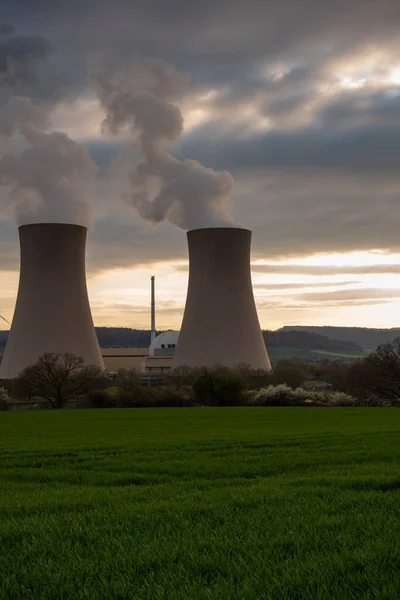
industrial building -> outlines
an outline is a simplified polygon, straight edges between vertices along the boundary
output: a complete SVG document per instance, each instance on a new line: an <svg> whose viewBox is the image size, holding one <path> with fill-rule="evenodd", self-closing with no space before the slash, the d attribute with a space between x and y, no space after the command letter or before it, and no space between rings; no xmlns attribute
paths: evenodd
<svg viewBox="0 0 400 600"><path fill-rule="evenodd" d="M173 363L174 368L185 365L192 367L214 367L218 365L231 368L241 363L245 363L255 370L269 371L271 367L258 319L252 287L250 265L251 231L241 228L219 227L192 230L187 233L189 253L189 279L187 296L182 325Z"/></svg>
<svg viewBox="0 0 400 600"><path fill-rule="evenodd" d="M110 373L116 373L119 369L133 370L139 373L164 374L170 371L172 366L173 355L167 351L164 354L162 349L158 354L149 355L149 348L102 348L101 351L106 370ZM160 334L160 338L165 334Z"/></svg>
<svg viewBox="0 0 400 600"><path fill-rule="evenodd" d="M149 356L174 356L179 336L179 331L168 330L153 338L149 348Z"/></svg>
<svg viewBox="0 0 400 600"><path fill-rule="evenodd" d="M149 355L149 348L102 348L101 351L105 369L110 373L114 373L121 369L131 370L132 369L139 372L143 369L143 364Z"/></svg>
<svg viewBox="0 0 400 600"><path fill-rule="evenodd" d="M104 366L93 323L87 292L85 268L85 256L87 229L78 225L55 223L41 223L19 226L20 250L20 279L14 316L0 368L0 379L14 378L25 368L35 363L44 352L60 353L70 353L82 357L87 365Z"/></svg>

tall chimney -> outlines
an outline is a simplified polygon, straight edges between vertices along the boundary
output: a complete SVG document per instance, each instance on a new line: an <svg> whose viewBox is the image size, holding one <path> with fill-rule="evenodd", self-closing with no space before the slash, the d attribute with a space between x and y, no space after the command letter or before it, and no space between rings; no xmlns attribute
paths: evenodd
<svg viewBox="0 0 400 600"><path fill-rule="evenodd" d="M0 379L15 378L24 368L35 363L44 352L61 353L70 353L82 357L87 365L94 365L104 369L103 362L92 319L87 292L85 269L85 255L87 228L78 225L42 223L19 226L20 250L20 276L17 300L12 324L0 369Z"/></svg>
<svg viewBox="0 0 400 600"><path fill-rule="evenodd" d="M173 364L174 368L185 365L192 367L213 367L218 365L232 368L240 363L246 363L253 369L270 371L271 367L259 323L252 288L250 266L251 231L239 228L208 228L192 230L187 233L189 252L189 280L187 297L183 320Z"/></svg>
<svg viewBox="0 0 400 600"><path fill-rule="evenodd" d="M151 278L151 343L153 342L156 336L155 321L155 278L153 275Z"/></svg>

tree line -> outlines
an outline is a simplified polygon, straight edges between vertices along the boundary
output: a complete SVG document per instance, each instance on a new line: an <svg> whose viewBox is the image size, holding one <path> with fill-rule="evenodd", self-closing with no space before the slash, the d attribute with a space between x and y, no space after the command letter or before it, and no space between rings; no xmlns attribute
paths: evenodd
<svg viewBox="0 0 400 600"><path fill-rule="evenodd" d="M96 367L85 366L83 359L69 354L43 354L37 363L27 368L14 380L0 383L0 408L7 409L11 401L25 400L43 406L59 409L72 404L83 407L139 407L162 406L225 405L282 405L287 404L331 406L343 405L386 406L400 406L400 337L392 342L381 345L367 357L347 364L330 363L320 364L306 364L296 360L281 360L275 365L272 373L254 372L246 364L238 365L234 370L221 367L195 369L181 367L165 376L163 384L152 387L142 382L139 375L132 370L120 370L113 379Z"/></svg>

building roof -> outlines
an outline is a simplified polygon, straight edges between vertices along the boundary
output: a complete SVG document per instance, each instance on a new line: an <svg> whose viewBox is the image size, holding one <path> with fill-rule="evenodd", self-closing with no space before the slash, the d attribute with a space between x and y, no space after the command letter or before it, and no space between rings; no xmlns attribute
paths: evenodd
<svg viewBox="0 0 400 600"><path fill-rule="evenodd" d="M156 337L151 344L149 348L149 352L150 356L154 355L155 350L170 349L176 346L179 334L179 331L171 330L167 330L169 331L164 332Z"/></svg>

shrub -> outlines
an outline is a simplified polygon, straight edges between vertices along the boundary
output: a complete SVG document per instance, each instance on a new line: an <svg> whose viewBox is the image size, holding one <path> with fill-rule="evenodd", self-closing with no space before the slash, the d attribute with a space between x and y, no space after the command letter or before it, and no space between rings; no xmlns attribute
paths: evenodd
<svg viewBox="0 0 400 600"><path fill-rule="evenodd" d="M137 372L132 369L120 369L117 373L115 384L118 388L119 392L123 394L128 393L133 393L137 391L141 384L140 377Z"/></svg>
<svg viewBox="0 0 400 600"><path fill-rule="evenodd" d="M343 392L332 392L325 395L327 402L330 406L355 406L360 405L360 401L357 400L350 395Z"/></svg>
<svg viewBox="0 0 400 600"><path fill-rule="evenodd" d="M106 390L94 390L89 392L84 405L87 407L100 408L115 408L117 403L115 398Z"/></svg>
<svg viewBox="0 0 400 600"><path fill-rule="evenodd" d="M165 386L161 386L153 389L153 405L160 407L182 407L184 399L183 394L179 391L174 390Z"/></svg>
<svg viewBox="0 0 400 600"><path fill-rule="evenodd" d="M82 389L83 393L90 394L93 392L102 391L106 391L109 385L109 381L106 372L102 371L99 367L89 366L85 366L81 374L83 380L82 385Z"/></svg>
<svg viewBox="0 0 400 600"><path fill-rule="evenodd" d="M165 386L151 387L140 385L130 392L119 392L117 402L118 407L131 408L162 407L179 407L191 405L190 399L180 390L178 391L172 388Z"/></svg>
<svg viewBox="0 0 400 600"><path fill-rule="evenodd" d="M341 392L334 392L322 393L313 391L309 391L299 388L294 390L285 384L281 384L276 386L270 386L249 394L247 404L251 405L266 406L295 406L308 405L331 406L356 406L362 403L349 395Z"/></svg>
<svg viewBox="0 0 400 600"><path fill-rule="evenodd" d="M10 407L10 399L9 395L7 391L4 387L0 387L0 411L5 411L9 409Z"/></svg>
<svg viewBox="0 0 400 600"><path fill-rule="evenodd" d="M193 390L192 386L188 385L183 385L179 388L179 392L182 396L184 400L189 400L192 398L193 394Z"/></svg>
<svg viewBox="0 0 400 600"><path fill-rule="evenodd" d="M236 373L228 371L224 372L206 372L196 379L193 385L193 397L196 402L200 404L219 406L233 406L245 403L244 393L246 389L246 385L241 376Z"/></svg>
<svg viewBox="0 0 400 600"><path fill-rule="evenodd" d="M155 402L156 392L153 388L141 385L138 385L130 390L129 389L123 390L119 390L117 398L117 406L121 408L139 408L155 406Z"/></svg>
<svg viewBox="0 0 400 600"><path fill-rule="evenodd" d="M183 365L170 371L168 375L168 379L173 382L176 387L187 386L185 385L192 386L195 380L207 371L205 368L194 368L187 366Z"/></svg>
<svg viewBox="0 0 400 600"><path fill-rule="evenodd" d="M294 390L286 384L280 384L275 386L271 385L254 392L248 400L248 404L263 406L283 406L302 405L311 399L312 399L315 394L314 392L308 392L300 388Z"/></svg>

